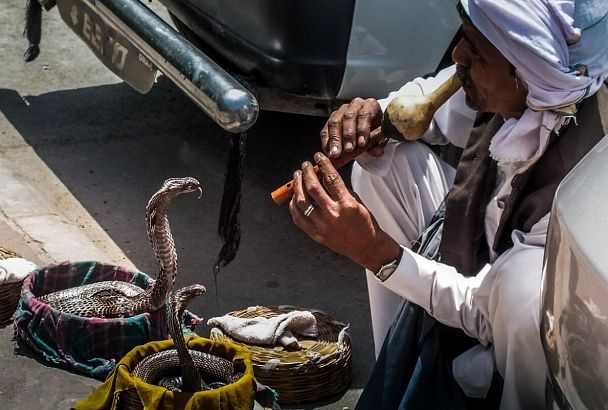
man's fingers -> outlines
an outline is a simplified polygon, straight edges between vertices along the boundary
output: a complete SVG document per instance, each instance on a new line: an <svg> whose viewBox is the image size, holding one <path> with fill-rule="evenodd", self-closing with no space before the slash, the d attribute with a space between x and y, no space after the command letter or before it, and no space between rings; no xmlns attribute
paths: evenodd
<svg viewBox="0 0 608 410"><path fill-rule="evenodd" d="M367 144L369 137L372 125L379 121L381 110L379 105L376 100L372 99L364 100L360 98L355 98L348 104L342 105L338 110L334 111L321 131L321 139L323 150L330 158L339 158L343 151L351 152L358 146L363 146Z"/></svg>
<svg viewBox="0 0 608 410"><path fill-rule="evenodd" d="M305 162L302 167L303 171L298 170L294 172L294 194L289 204L289 209L295 224L299 227L313 239L318 242L322 239L319 232L323 232L325 225L323 218L318 217L322 211L324 205L317 202L314 197L310 196L307 191L309 183L310 184L319 186L325 198L330 199L320 186L320 183L314 172L314 167L309 162ZM305 213L310 206L314 204L315 208L308 214ZM318 191L314 187L313 192Z"/></svg>
<svg viewBox="0 0 608 410"><path fill-rule="evenodd" d="M331 200L322 185L315 171L313 165L307 161L302 165L302 185L306 194L307 194L311 201L314 201L320 209L326 208Z"/></svg>
<svg viewBox="0 0 608 410"><path fill-rule="evenodd" d="M327 129L328 150L327 151L329 156L336 158L340 156L342 152L343 143L342 139L343 131L342 124L344 112L348 109L348 105L344 104L336 111L332 113L326 125ZM320 138L324 139L323 131Z"/></svg>
<svg viewBox="0 0 608 410"><path fill-rule="evenodd" d="M307 198L307 194L305 193L302 181L302 171L298 170L294 172L293 179L293 185L294 193L290 204L292 204L299 209L300 212L304 212L311 202L312 201Z"/></svg>
<svg viewBox="0 0 608 410"><path fill-rule="evenodd" d="M329 159L321 153L317 152L314 156L315 161L320 169L320 176L324 186L328 193L330 198L334 200L338 200L344 197L345 194L348 194L348 190L341 177Z"/></svg>
<svg viewBox="0 0 608 410"><path fill-rule="evenodd" d="M314 233L314 221L311 217L306 217L303 212L296 204L293 199L289 203L289 208L292 218L293 222L299 227L306 233L314 239L313 235Z"/></svg>
<svg viewBox="0 0 608 410"><path fill-rule="evenodd" d="M358 123L361 109L364 101L360 98L356 98L349 104L342 117L342 126L343 148L345 152L352 152L357 145L357 139Z"/></svg>
<svg viewBox="0 0 608 410"><path fill-rule="evenodd" d="M378 121L377 117L380 110L379 105L375 99L368 99L366 100L361 100L357 115L356 128L356 145L360 147L367 145L370 135L371 130L373 129Z"/></svg>
<svg viewBox="0 0 608 410"><path fill-rule="evenodd" d="M330 151L329 136L328 123L326 123L322 129L320 133L321 144L323 151L327 154L325 155L331 156Z"/></svg>

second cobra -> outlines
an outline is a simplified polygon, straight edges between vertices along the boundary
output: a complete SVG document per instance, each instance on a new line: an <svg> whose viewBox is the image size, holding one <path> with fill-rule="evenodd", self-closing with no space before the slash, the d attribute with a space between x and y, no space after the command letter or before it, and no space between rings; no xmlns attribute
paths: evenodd
<svg viewBox="0 0 608 410"><path fill-rule="evenodd" d="M192 285L180 289L171 296L167 313L170 334L176 348L155 353L142 360L133 371L134 375L151 384L155 384L174 391L187 391L192 392L220 387L236 381L243 373L236 373L232 362L223 358L193 349L187 349L181 330L182 317L187 304L195 297L205 292L205 288L201 285Z"/></svg>

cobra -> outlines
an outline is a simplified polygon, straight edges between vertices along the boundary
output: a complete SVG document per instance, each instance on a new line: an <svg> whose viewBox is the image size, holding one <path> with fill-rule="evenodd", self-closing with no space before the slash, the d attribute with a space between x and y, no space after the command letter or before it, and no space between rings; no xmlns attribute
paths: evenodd
<svg viewBox="0 0 608 410"><path fill-rule="evenodd" d="M102 318L119 317L129 317L145 312L157 310L165 303L177 276L177 256L167 214L168 208L176 197L182 194L193 192L199 192L199 199L203 192L200 183L194 177L167 179L159 190L152 196L147 205L145 216L148 236L154 253L159 262L160 268L157 278L145 290L133 284L119 281L102 281L59 291L41 296L40 300L61 311L83 317L98 317Z"/></svg>
<svg viewBox="0 0 608 410"><path fill-rule="evenodd" d="M183 314L188 303L194 298L204 293L206 289L201 285L196 284L179 289L171 296L168 304L167 319L169 326L169 332L176 348L162 351L149 355L137 364L132 374L149 383L158 385L174 391L183 391L194 392L202 390L207 390L225 385L238 379L243 373L236 373L232 362L223 358L193 349L188 349L181 331L181 326Z"/></svg>

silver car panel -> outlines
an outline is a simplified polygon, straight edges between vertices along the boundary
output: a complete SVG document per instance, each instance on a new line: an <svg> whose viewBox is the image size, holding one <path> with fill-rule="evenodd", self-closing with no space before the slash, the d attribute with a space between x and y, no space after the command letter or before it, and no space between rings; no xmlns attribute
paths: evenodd
<svg viewBox="0 0 608 410"><path fill-rule="evenodd" d="M553 406L558 403L562 408L589 409L604 409L608 404L608 215L606 209L608 202L608 138L605 137L573 170L564 180L557 191L552 211L549 233L546 249L541 318L541 335L553 385L553 392L549 391L549 396L554 395Z"/></svg>
<svg viewBox="0 0 608 410"><path fill-rule="evenodd" d="M434 72L449 46L461 23L456 8L456 0L386 0L381 2L370 0L356 0L344 76L338 98L348 100L357 97L371 97L380 98L397 89L413 78ZM409 34L404 39L403 33Z"/></svg>

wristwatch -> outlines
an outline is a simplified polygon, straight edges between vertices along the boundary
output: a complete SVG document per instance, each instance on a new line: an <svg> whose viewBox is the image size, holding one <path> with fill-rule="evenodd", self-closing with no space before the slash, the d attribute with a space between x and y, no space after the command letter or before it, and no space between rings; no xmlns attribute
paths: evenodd
<svg viewBox="0 0 608 410"><path fill-rule="evenodd" d="M388 263L389 264L382 265L380 269L375 275L380 281L384 281L388 279L391 275L397 268L399 264L402 257L404 251L404 247L400 246L399 254L396 259Z"/></svg>

